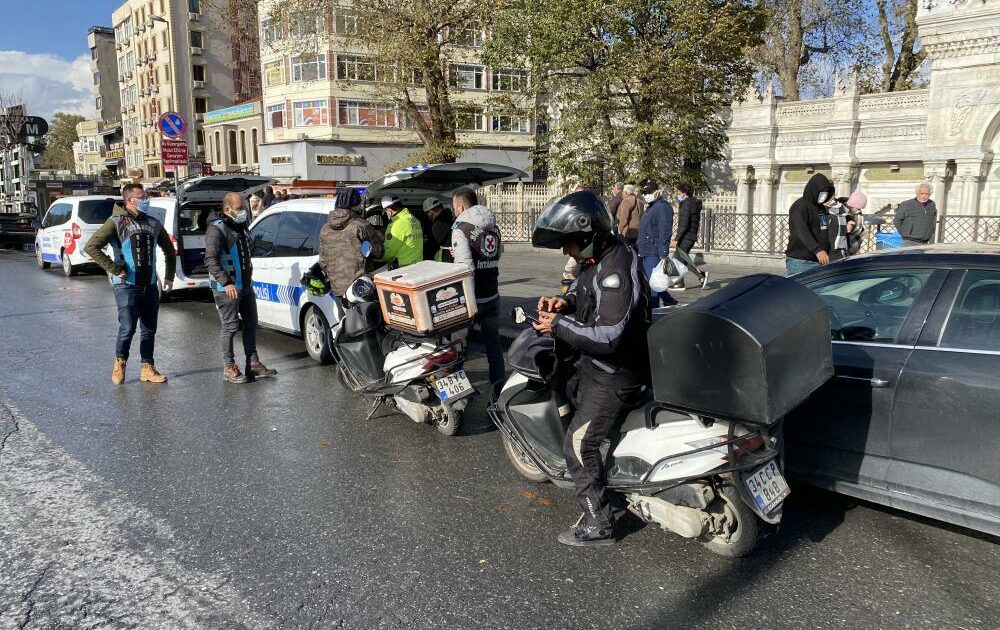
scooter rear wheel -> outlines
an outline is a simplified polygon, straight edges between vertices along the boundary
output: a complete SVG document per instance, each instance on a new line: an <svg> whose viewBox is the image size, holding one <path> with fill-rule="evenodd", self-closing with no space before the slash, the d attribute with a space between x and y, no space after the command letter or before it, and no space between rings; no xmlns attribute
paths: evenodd
<svg viewBox="0 0 1000 630"><path fill-rule="evenodd" d="M760 536L758 516L742 500L736 487L729 483L717 487L717 498L708 506L707 511L713 515L713 520L720 524L718 531L706 533L701 539L702 545L717 555L728 557L743 557L749 554L756 546Z"/></svg>
<svg viewBox="0 0 1000 630"><path fill-rule="evenodd" d="M543 483L547 481L547 477L543 471L535 465L525 453L507 437L502 435L504 450L508 458L515 469L521 476L534 483Z"/></svg>
<svg viewBox="0 0 1000 630"><path fill-rule="evenodd" d="M446 405L442 405L443 409L441 411L442 415L437 418L435 422L435 426L440 433L446 436L454 436L460 431L463 421L464 411L450 408Z"/></svg>

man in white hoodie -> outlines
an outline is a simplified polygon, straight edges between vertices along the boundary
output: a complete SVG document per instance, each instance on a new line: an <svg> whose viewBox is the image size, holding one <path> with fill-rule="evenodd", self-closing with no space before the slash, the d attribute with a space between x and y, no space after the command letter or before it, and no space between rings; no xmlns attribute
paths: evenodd
<svg viewBox="0 0 1000 630"><path fill-rule="evenodd" d="M455 220L452 231L452 253L455 263L464 264L473 270L478 313L476 320L484 337L491 385L495 385L505 379L504 361L499 332L499 262L502 252L502 242L493 211L479 203L476 193L472 189L464 188L453 194L452 203Z"/></svg>

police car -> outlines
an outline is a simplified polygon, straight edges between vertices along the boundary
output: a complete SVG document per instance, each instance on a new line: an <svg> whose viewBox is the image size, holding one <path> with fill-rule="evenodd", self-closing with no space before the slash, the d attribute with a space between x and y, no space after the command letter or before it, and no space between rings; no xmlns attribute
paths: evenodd
<svg viewBox="0 0 1000 630"><path fill-rule="evenodd" d="M112 214L114 205L122 201L121 197L103 195L105 196L85 196L63 197L53 202L45 213L35 239L36 260L40 269L47 269L53 264L59 264L67 277L75 276L81 266L95 263L84 251L87 242Z"/></svg>
<svg viewBox="0 0 1000 630"><path fill-rule="evenodd" d="M330 347L331 327L338 322L340 310L333 295L312 296L299 284L302 277L319 259L319 233L335 203L333 199L294 199L271 206L255 220L250 229L253 270L253 286L257 301L259 325L302 336L308 353L313 359L327 364L334 359ZM413 166L387 175L365 188L365 197L369 203L377 203L383 194L398 195L409 208L420 208L427 197L436 196L450 202L451 193L465 186L478 187L504 181L527 178L527 174L515 168L499 165L472 163L457 163Z"/></svg>

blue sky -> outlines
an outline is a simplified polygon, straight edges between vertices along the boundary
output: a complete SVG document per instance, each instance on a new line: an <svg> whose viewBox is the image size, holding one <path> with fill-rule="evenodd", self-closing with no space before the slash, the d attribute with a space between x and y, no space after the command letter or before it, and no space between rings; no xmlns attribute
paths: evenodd
<svg viewBox="0 0 1000 630"><path fill-rule="evenodd" d="M89 116L94 115L94 104L90 89L92 81L87 43L87 31L92 25L111 26L111 13L120 4L120 0L0 0L3 5L3 18L0 22L0 93L20 93L31 113L48 118L57 110Z"/></svg>

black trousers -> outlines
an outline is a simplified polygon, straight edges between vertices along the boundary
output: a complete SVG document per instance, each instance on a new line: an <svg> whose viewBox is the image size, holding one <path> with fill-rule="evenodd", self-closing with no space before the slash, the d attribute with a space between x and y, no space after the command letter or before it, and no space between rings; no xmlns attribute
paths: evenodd
<svg viewBox="0 0 1000 630"><path fill-rule="evenodd" d="M644 396L645 386L629 380L616 383L614 378L596 378L587 368L581 371L575 406L575 413L565 437L563 447L568 469L574 481L577 498L588 524L603 528L613 525L613 518L607 494L604 461L600 451L601 444L610 434L613 429L623 421L629 412L640 404Z"/></svg>
<svg viewBox="0 0 1000 630"><path fill-rule="evenodd" d="M258 360L256 345L256 332L258 321L256 298L253 290L242 290L237 299L232 299L223 291L215 291L214 296L221 323L221 332L220 339L224 365L228 365L235 362L234 358L233 339L237 331L242 328L242 340L247 365Z"/></svg>

